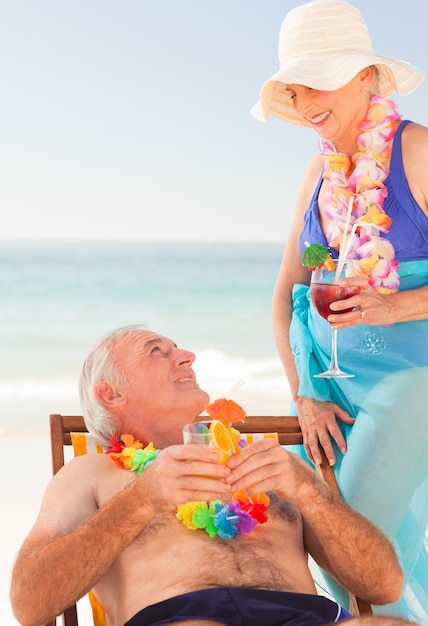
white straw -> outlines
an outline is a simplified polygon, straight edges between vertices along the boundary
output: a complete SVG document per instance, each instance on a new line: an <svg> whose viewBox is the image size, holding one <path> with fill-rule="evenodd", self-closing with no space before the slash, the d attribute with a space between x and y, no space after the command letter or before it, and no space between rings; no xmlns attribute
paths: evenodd
<svg viewBox="0 0 428 626"><path fill-rule="evenodd" d="M347 232L349 227L352 211L353 206L354 196L351 196L349 200L347 215L346 219L339 251L339 255L336 272L335 278L335 282L338 282L341 274L344 263L346 261L347 255L349 248L348 241L350 242L352 236L347 237Z"/></svg>
<svg viewBox="0 0 428 626"><path fill-rule="evenodd" d="M226 394L225 397L228 401L231 397L231 395L244 385L246 381L243 379L239 379Z"/></svg>
<svg viewBox="0 0 428 626"><path fill-rule="evenodd" d="M352 227L351 231L347 240L344 254L345 256L345 260L348 256L349 250L351 246L352 242L352 239L355 233L357 228L360 226L366 228L377 229L378 231L378 227L375 224L367 222L355 222Z"/></svg>

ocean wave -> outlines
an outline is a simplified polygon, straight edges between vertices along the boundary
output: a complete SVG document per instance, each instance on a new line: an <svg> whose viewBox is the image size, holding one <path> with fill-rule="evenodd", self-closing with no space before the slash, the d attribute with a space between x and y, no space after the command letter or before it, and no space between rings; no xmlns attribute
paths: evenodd
<svg viewBox="0 0 428 626"><path fill-rule="evenodd" d="M288 388L284 372L279 358L261 359L254 359L230 355L218 350L212 349L208 349L198 353L198 357L193 366L200 382L204 380L217 386L225 385L225 394L231 386L235 384L237 380L242 379L246 381L247 387L262 388L266 388L266 386L273 388L278 385L280 389Z"/></svg>
<svg viewBox="0 0 428 626"><path fill-rule="evenodd" d="M206 349L199 352L193 367L200 385L210 396L211 400L225 396L238 380L244 380L246 384L233 394L233 399L244 407L248 414L288 414L290 399L289 387L279 358L265 359L253 359L230 355L216 349ZM50 413L81 414L76 377L53 377L0 379L0 433L20 432L25 429L34 432L47 432Z"/></svg>
<svg viewBox="0 0 428 626"><path fill-rule="evenodd" d="M243 380L245 384L232 394L232 399L241 404L248 414L288 414L290 403L290 392L288 383L279 358L265 359L252 359L239 356L232 356L214 349L208 349L198 353L198 357L193 366L200 386L209 393L211 400L226 396L239 380Z"/></svg>
<svg viewBox="0 0 428 626"><path fill-rule="evenodd" d="M0 379L0 434L12 434L25 432L31 434L47 434L49 429L49 414L59 412L65 414L80 414L81 410L78 396L76 380L72 378L46 378L40 379L32 378Z"/></svg>
<svg viewBox="0 0 428 626"><path fill-rule="evenodd" d="M240 378L246 381L246 389L260 390L268 389L281 391L288 388L284 372L279 358L263 359L254 359L231 355L218 350L209 348L199 352L193 367L201 386L207 385L224 390L224 395ZM52 377L38 378L34 377L4 379L0 379L0 399L11 398L55 397L62 396L77 397L78 389L77 377Z"/></svg>
<svg viewBox="0 0 428 626"><path fill-rule="evenodd" d="M77 383L75 379L71 378L44 378L40 379L34 378L15 378L13 379L6 379L0 380L0 399L4 398L21 397L27 398L30 397L41 396L45 397L62 395L67 396L77 395Z"/></svg>

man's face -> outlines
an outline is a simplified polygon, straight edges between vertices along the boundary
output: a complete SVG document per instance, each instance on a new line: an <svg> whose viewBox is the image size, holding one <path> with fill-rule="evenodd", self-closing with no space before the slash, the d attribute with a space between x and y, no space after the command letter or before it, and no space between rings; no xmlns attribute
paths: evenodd
<svg viewBox="0 0 428 626"><path fill-rule="evenodd" d="M195 357L193 353L179 348L169 339L150 331L136 331L117 343L114 351L117 364L128 380L130 385L122 388L126 401L122 408L120 420L123 431L119 434L129 433L137 437L153 441L156 446L163 447L172 443L182 443L182 425L191 421L202 411L209 400L208 395L199 388L192 367Z"/></svg>

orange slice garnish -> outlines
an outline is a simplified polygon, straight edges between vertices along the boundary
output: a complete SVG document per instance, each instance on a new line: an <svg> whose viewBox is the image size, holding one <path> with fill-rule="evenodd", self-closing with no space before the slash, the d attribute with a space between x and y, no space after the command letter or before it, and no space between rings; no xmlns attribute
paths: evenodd
<svg viewBox="0 0 428 626"><path fill-rule="evenodd" d="M239 453L240 449L238 444L239 434L235 429L221 421L216 419L211 422L210 429L210 435L213 448L218 448L230 454Z"/></svg>
<svg viewBox="0 0 428 626"><path fill-rule="evenodd" d="M335 266L334 265L333 259L330 257L321 265L322 268L327 270L329 271L333 271Z"/></svg>

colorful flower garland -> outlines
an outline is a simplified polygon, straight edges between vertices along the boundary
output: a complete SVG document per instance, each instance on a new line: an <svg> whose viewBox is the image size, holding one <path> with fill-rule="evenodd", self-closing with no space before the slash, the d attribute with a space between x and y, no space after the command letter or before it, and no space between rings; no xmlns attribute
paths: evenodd
<svg viewBox="0 0 428 626"><path fill-rule="evenodd" d="M189 502L178 506L176 516L189 529L204 529L210 537L218 536L226 541L237 536L251 533L258 523L263 524L268 520L267 509L270 500L266 494L260 494L251 498L247 497L242 491L232 496L232 500L225 504L220 500L216 500L208 502ZM152 443L145 447L139 440L135 440L131 435L122 435L119 439L115 434L110 441L111 447L106 450L106 454L119 461L128 469L139 475L154 461L160 452ZM239 443L240 447L246 446L246 442L241 439Z"/></svg>
<svg viewBox="0 0 428 626"><path fill-rule="evenodd" d="M364 121L360 126L361 133L358 138L358 152L351 157L343 153L338 153L330 141L320 140L321 153L327 156L323 178L330 181L330 188L325 195L325 214L329 222L326 233L326 238L331 248L339 249L343 236L350 199L353 195L353 205L351 217L346 235L352 237L347 258L353 260L356 274L366 276L370 285L382 293L392 293L399 288L398 263L394 258L396 252L389 241L379 236L380 232L388 234L392 219L384 213L382 206L388 193L383 181L388 177L392 143L398 123L401 118L394 101L373 96ZM351 174L352 163L355 167Z"/></svg>

